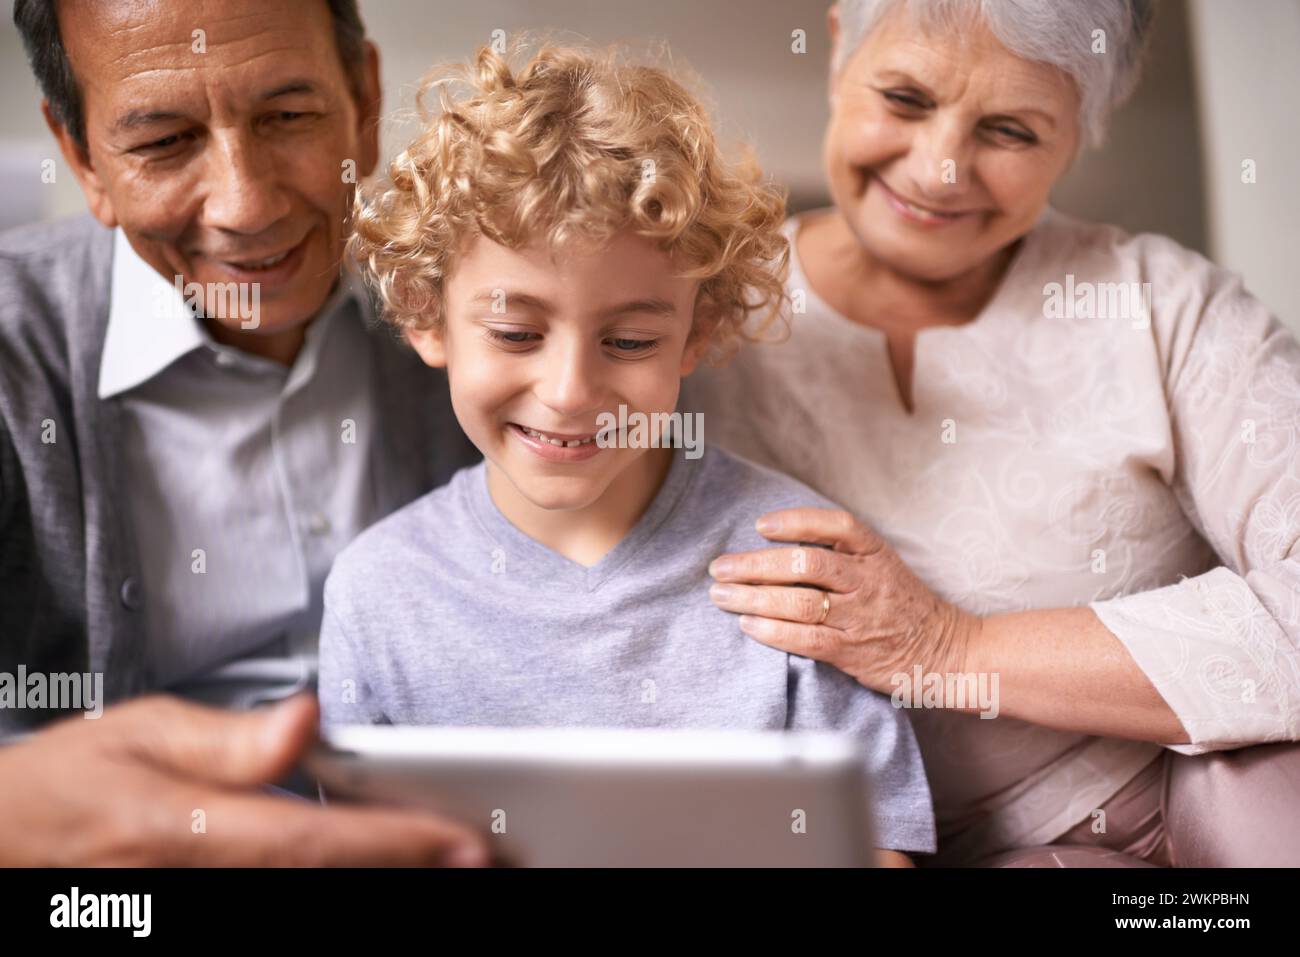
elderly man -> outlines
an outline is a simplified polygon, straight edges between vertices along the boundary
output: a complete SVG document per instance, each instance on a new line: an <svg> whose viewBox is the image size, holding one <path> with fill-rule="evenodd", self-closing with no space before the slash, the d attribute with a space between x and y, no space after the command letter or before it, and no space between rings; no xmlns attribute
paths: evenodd
<svg viewBox="0 0 1300 957"><path fill-rule="evenodd" d="M334 556L359 530L446 479L475 456L452 417L444 381L372 323L370 301L341 266L352 190L378 161L379 54L365 38L354 0L180 0L130 4L107 0L16 0L14 16L45 98L42 109L92 216L10 232L0 244L0 674L101 676L109 705L152 692L171 693L111 706L100 721L66 720L0 750L0 778L28 784L0 793L0 863L474 862L482 858L481 840L458 826L420 815L322 808L269 795L258 786L284 776L314 737L316 702L307 694L250 714L215 711L179 697L237 708L281 699L312 684L322 584ZM24 708L0 707L0 734L49 719L70 702L51 699ZM216 831L196 841L191 826L194 808L204 808Z"/></svg>

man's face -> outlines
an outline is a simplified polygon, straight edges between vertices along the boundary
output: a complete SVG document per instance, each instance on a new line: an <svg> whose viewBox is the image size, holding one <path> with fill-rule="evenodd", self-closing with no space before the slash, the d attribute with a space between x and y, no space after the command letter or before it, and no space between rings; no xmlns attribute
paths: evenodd
<svg viewBox="0 0 1300 957"><path fill-rule="evenodd" d="M599 251L571 251L555 259L539 245L513 251L479 235L461 255L444 286L444 325L438 330L410 332L410 341L429 365L447 365L453 407L462 427L490 464L537 508L574 511L596 504L619 476L645 462L645 448L602 448L594 441L601 412L617 414L621 403L631 413L674 412L682 377L694 368L708 341L691 335L698 281L675 276L669 256L646 239L625 230Z"/></svg>
<svg viewBox="0 0 1300 957"><path fill-rule="evenodd" d="M371 171L377 159L378 57L369 47L365 88L354 98L335 45L331 15L323 0L141 0L60 3L58 23L82 95L87 145L83 154L61 130L55 132L85 191L92 212L105 226L121 226L136 251L170 282L180 275L186 283L259 283L258 334L282 332L313 317L331 291L343 252L345 216L354 182ZM241 326L240 315L221 318L226 326Z"/></svg>

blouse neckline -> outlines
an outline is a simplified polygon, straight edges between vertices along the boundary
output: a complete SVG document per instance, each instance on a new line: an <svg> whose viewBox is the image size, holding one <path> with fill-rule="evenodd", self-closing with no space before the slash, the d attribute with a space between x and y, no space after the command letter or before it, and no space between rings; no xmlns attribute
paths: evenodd
<svg viewBox="0 0 1300 957"><path fill-rule="evenodd" d="M922 362L930 350L922 348L923 342L946 336L970 336L977 333L1004 311L1003 302L1019 283L1032 249L1038 245L1043 227L1054 214L1050 206L1045 207L1032 228L1023 236L992 296L972 319L958 325L940 324L922 327L914 335L911 383L911 410L905 403L888 349L888 337L882 329L855 321L834 308L818 293L809 280L798 251L798 236L803 226L810 218L835 211L833 206L798 213L788 218L784 228L790 245L790 270L788 284L805 290L809 304L833 320L839 328L849 327L852 335L866 338L892 379L896 410L905 417L914 418L921 408L925 381L922 376Z"/></svg>

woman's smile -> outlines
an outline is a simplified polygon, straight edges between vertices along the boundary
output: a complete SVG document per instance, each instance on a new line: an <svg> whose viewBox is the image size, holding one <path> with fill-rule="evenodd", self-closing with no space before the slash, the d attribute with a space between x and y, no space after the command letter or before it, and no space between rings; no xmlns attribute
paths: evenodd
<svg viewBox="0 0 1300 957"><path fill-rule="evenodd" d="M882 195L891 209L907 222L927 227L944 227L973 220L978 213L972 210L958 211L943 211L915 203L903 197L889 187L879 175L874 175L868 182L868 190L873 184L879 187Z"/></svg>

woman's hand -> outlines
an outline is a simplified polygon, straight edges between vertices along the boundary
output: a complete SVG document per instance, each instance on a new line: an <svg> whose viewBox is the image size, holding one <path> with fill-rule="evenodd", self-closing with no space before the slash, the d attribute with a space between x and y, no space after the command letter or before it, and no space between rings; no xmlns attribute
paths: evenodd
<svg viewBox="0 0 1300 957"><path fill-rule="evenodd" d="M745 633L767 645L833 665L871 689L888 694L894 686L893 677L920 665L923 672L960 673L965 670L967 650L980 628L980 619L940 599L909 570L891 547L845 510L802 508L767 513L759 518L757 530L772 541L828 545L831 549L793 546L720 556L709 567L715 581L710 595L720 608L741 614L740 626Z"/></svg>

